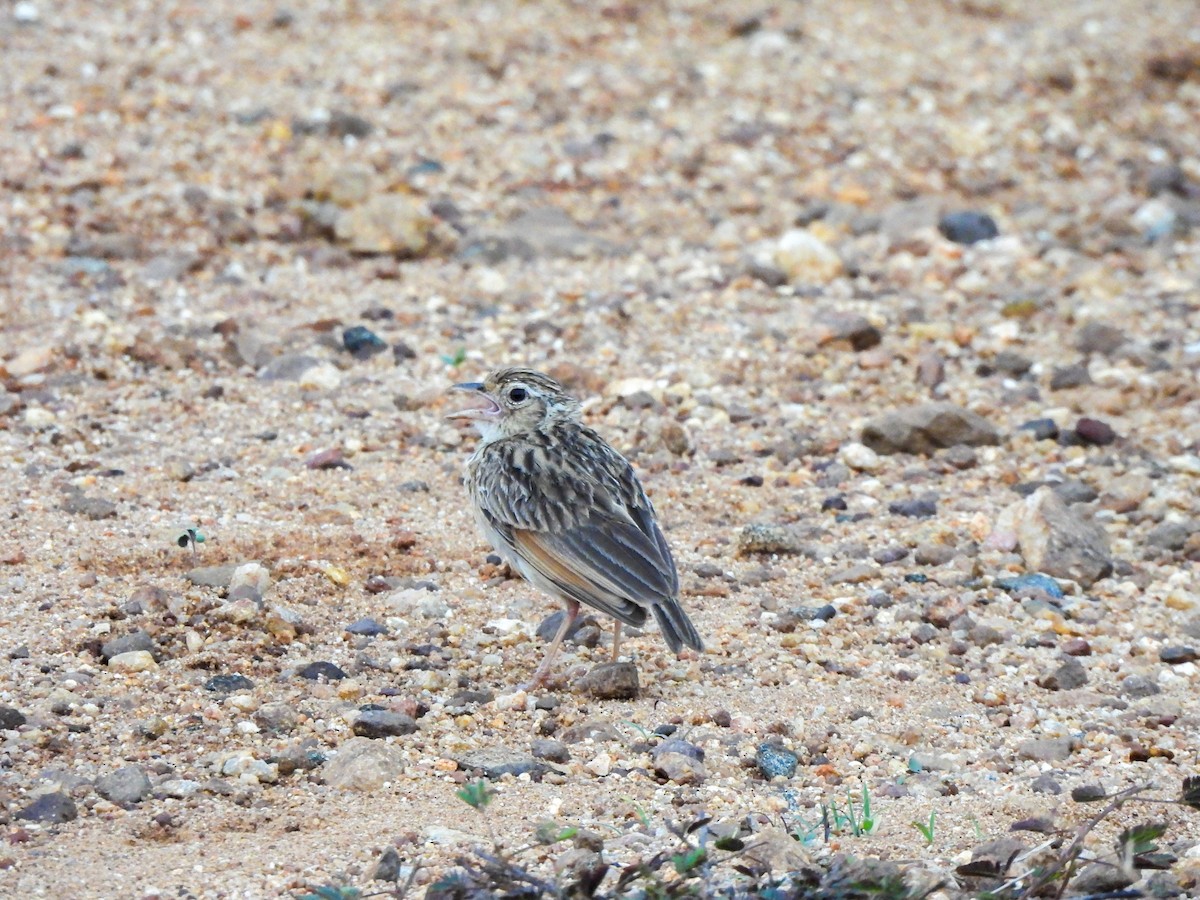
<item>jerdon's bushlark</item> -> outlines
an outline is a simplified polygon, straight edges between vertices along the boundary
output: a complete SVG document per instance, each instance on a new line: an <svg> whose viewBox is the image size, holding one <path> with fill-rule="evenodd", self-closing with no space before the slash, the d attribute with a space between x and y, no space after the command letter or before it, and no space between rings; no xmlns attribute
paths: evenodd
<svg viewBox="0 0 1200 900"><path fill-rule="evenodd" d="M640 628L651 611L670 649L677 654L685 645L701 652L704 644L679 602L679 584L675 565L651 504L629 462L580 419L581 405L553 379L526 368L505 368L490 373L483 382L460 383L453 388L470 396L471 406L449 417L471 420L482 439L467 464L466 481L478 523L497 552L531 584L566 603L566 615L532 681L535 686L545 681L562 641L584 604L616 618L612 659L619 659L621 623Z"/></svg>

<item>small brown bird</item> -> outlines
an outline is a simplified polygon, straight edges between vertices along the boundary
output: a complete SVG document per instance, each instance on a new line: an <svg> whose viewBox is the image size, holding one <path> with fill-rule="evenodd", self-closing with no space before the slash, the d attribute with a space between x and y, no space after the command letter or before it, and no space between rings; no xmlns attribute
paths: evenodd
<svg viewBox="0 0 1200 900"><path fill-rule="evenodd" d="M483 382L458 383L453 389L470 394L473 405L448 417L471 420L483 438L467 464L466 482L481 529L500 555L531 584L566 603L566 616L534 677L533 686L544 682L562 641L585 604L616 618L612 660L618 659L622 623L640 628L651 611L670 649L677 654L684 645L702 652L704 643L679 603L679 585L675 565L651 504L628 461L580 420L581 405L553 379L527 368L505 368L490 373Z"/></svg>

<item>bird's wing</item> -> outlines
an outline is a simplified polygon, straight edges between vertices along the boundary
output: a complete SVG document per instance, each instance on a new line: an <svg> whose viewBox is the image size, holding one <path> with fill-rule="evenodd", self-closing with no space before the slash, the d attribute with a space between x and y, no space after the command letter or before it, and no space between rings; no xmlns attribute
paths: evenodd
<svg viewBox="0 0 1200 900"><path fill-rule="evenodd" d="M478 469L474 494L485 520L519 559L569 597L633 624L641 624L648 606L674 602L679 588L674 563L649 501L628 462L585 428L575 437L582 442L569 453L555 456L555 466L539 465L524 447L507 448L508 457Z"/></svg>

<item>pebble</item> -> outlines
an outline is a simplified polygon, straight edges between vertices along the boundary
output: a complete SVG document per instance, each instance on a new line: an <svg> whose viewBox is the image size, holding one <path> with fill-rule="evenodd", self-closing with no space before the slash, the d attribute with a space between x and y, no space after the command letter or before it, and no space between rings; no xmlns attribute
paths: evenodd
<svg viewBox="0 0 1200 900"><path fill-rule="evenodd" d="M1063 598L1064 593L1057 580L1039 572L1033 572L1010 578L999 579L994 582L996 587L1011 594L1016 595L1033 590L1039 591L1048 596L1057 599Z"/></svg>
<svg viewBox="0 0 1200 900"><path fill-rule="evenodd" d="M1061 794L1063 789L1057 780L1052 776L1048 774L1039 775L1032 783L1030 788L1036 793L1041 793L1053 795Z"/></svg>
<svg viewBox="0 0 1200 900"><path fill-rule="evenodd" d="M1026 422L1019 426L1018 430L1031 432L1036 440L1056 440L1059 435L1059 429L1057 424L1051 419L1043 418Z"/></svg>
<svg viewBox="0 0 1200 900"><path fill-rule="evenodd" d="M666 781L677 784L697 784L703 781L707 775L703 762L688 754L677 752L668 752L654 754L654 775Z"/></svg>
<svg viewBox="0 0 1200 900"><path fill-rule="evenodd" d="M321 364L321 359L305 354L292 353L279 356L269 362L258 371L257 378L264 381L298 381L311 369Z"/></svg>
<svg viewBox="0 0 1200 900"><path fill-rule="evenodd" d="M323 776L326 784L333 788L367 793L379 790L388 782L398 779L403 773L406 765L404 753L396 744L359 737L355 737L337 746L337 752L323 768Z"/></svg>
<svg viewBox="0 0 1200 900"><path fill-rule="evenodd" d="M284 733L292 731L297 725L299 721L299 713L294 703L281 701L264 704L253 713L253 721L261 728L268 731Z"/></svg>
<svg viewBox="0 0 1200 900"><path fill-rule="evenodd" d="M593 667L579 682L579 687L598 699L605 700L635 700L639 692L639 682L637 668L634 663L626 661L618 661L599 664Z"/></svg>
<svg viewBox="0 0 1200 900"><path fill-rule="evenodd" d="M199 793L202 788L201 783L194 780L178 778L172 778L159 783L154 790L155 796L184 800L188 799Z"/></svg>
<svg viewBox="0 0 1200 900"><path fill-rule="evenodd" d="M791 778L796 772L799 762L799 757L791 751L770 742L763 742L756 750L756 762L764 777L769 780L778 777Z"/></svg>
<svg viewBox="0 0 1200 900"><path fill-rule="evenodd" d="M1073 364L1054 368L1049 385L1051 391L1065 390L1091 384L1092 380L1089 372L1086 366L1082 364Z"/></svg>
<svg viewBox="0 0 1200 900"><path fill-rule="evenodd" d="M405 714L387 710L369 709L361 712L354 720L352 730L356 736L375 739L412 734L418 729L414 718Z"/></svg>
<svg viewBox="0 0 1200 900"><path fill-rule="evenodd" d="M1001 535L1011 534L1015 538L1028 569L1053 577L1074 580L1086 587L1111 574L1113 568L1107 532L1101 525L1074 507L1069 506L1051 489L1043 486L1028 497L1006 508L997 519L989 543Z"/></svg>
<svg viewBox="0 0 1200 900"><path fill-rule="evenodd" d="M978 446L999 444L1000 434L990 422L975 413L948 403L939 402L904 408L870 421L862 429L861 442L878 453L897 453L931 454L936 450L958 445Z"/></svg>
<svg viewBox="0 0 1200 900"><path fill-rule="evenodd" d="M1086 444L1098 446L1106 446L1111 444L1116 440L1117 436L1111 426L1104 422L1095 419L1083 417L1079 419L1074 429L1079 438Z"/></svg>
<svg viewBox="0 0 1200 900"><path fill-rule="evenodd" d="M1146 536L1146 543L1160 549L1173 552L1183 550L1192 534L1198 530L1196 524L1173 521L1169 521L1161 524L1152 529Z"/></svg>
<svg viewBox="0 0 1200 900"><path fill-rule="evenodd" d="M557 740L545 738L539 738L532 741L531 748L533 757L539 759L559 764L567 764L571 759L569 751L565 744Z"/></svg>
<svg viewBox="0 0 1200 900"><path fill-rule="evenodd" d="M620 742L622 738L620 733L611 722L592 720L568 727L561 732L560 737L564 744L573 744L588 740L599 743L613 741Z"/></svg>
<svg viewBox="0 0 1200 900"><path fill-rule="evenodd" d="M1040 678L1036 682L1039 686L1047 690L1057 691L1062 690L1071 690L1084 686L1088 681L1087 670L1078 659L1071 657L1066 660L1054 671Z"/></svg>
<svg viewBox="0 0 1200 900"><path fill-rule="evenodd" d="M881 457L875 451L861 443L853 442L841 447L838 457L840 461L853 470L868 472L877 472L882 468L883 464Z"/></svg>
<svg viewBox="0 0 1200 900"><path fill-rule="evenodd" d="M361 636L378 636L388 634L388 629L373 618L367 617L358 620L345 627L345 631L350 634Z"/></svg>
<svg viewBox="0 0 1200 900"><path fill-rule="evenodd" d="M1142 699L1162 693L1158 684L1145 676L1138 674L1132 674L1122 679L1120 683L1120 691L1122 695L1134 699Z"/></svg>
<svg viewBox="0 0 1200 900"><path fill-rule="evenodd" d="M254 688L254 683L244 675L235 673L233 674L218 674L205 681L204 690L216 693L228 694L240 691L247 691Z"/></svg>
<svg viewBox="0 0 1200 900"><path fill-rule="evenodd" d="M249 562L238 565L231 574L228 583L229 594L231 598L238 594L241 589L248 589L250 593L246 596L263 597L267 593L271 585L270 573L266 567L256 562Z"/></svg>
<svg viewBox="0 0 1200 900"><path fill-rule="evenodd" d="M1200 653L1195 648L1188 646L1169 646L1161 648L1159 656L1162 662L1171 665L1181 665L1185 663L1200 661Z"/></svg>
<svg viewBox="0 0 1200 900"><path fill-rule="evenodd" d="M774 263L786 276L792 284L826 284L844 273L844 265L840 256L821 239L806 229L793 229L784 233L779 239L774 252Z"/></svg>
<svg viewBox="0 0 1200 900"><path fill-rule="evenodd" d="M404 258L423 257L437 246L433 237L436 221L418 198L402 193L383 193L367 198L366 202L341 212L334 224L334 237L351 252L372 256L383 254Z"/></svg>
<svg viewBox="0 0 1200 900"><path fill-rule="evenodd" d="M319 680L332 681L340 680L347 677L347 673L333 663L326 661L314 661L300 668L296 674L301 678L315 681Z"/></svg>
<svg viewBox="0 0 1200 900"><path fill-rule="evenodd" d="M506 775L518 775L540 773L545 766L528 753L501 746L496 746L465 752L452 757L461 770L468 772L479 771L486 779L496 779Z"/></svg>
<svg viewBox="0 0 1200 900"><path fill-rule="evenodd" d="M1003 350L994 357L993 364L997 371L1012 377L1020 377L1029 372L1034 362L1022 354L1009 350Z"/></svg>
<svg viewBox="0 0 1200 900"><path fill-rule="evenodd" d="M1111 355L1127 343L1128 339L1128 331L1107 323L1094 321L1085 323L1075 332L1075 347L1080 353L1089 354Z"/></svg>
<svg viewBox="0 0 1200 900"><path fill-rule="evenodd" d="M0 705L0 731L9 730L15 730L26 723L26 716L14 707L4 706Z"/></svg>
<svg viewBox="0 0 1200 900"><path fill-rule="evenodd" d="M220 759L217 769L218 774L225 776L232 776L246 782L261 783L274 783L278 781L279 773L277 765L257 758L251 750L239 750Z"/></svg>
<svg viewBox="0 0 1200 900"><path fill-rule="evenodd" d="M1072 741L1068 738L1039 738L1020 742L1017 747L1017 753L1022 758L1040 762L1060 762L1068 759L1072 752Z"/></svg>
<svg viewBox="0 0 1200 900"><path fill-rule="evenodd" d="M755 523L743 527L737 534L737 546L740 554L761 553L806 553L810 550L809 540L812 533L807 529L797 525L783 524Z"/></svg>
<svg viewBox="0 0 1200 900"><path fill-rule="evenodd" d="M111 671L131 674L149 671L157 669L158 665L150 651L130 651L115 655L108 660L108 666Z"/></svg>
<svg viewBox="0 0 1200 900"><path fill-rule="evenodd" d="M388 343L381 338L368 328L364 326L355 326L345 330L342 335L343 345L346 350L357 359L364 360L369 358L388 349Z"/></svg>
<svg viewBox="0 0 1200 900"><path fill-rule="evenodd" d="M908 500L898 501L889 504L888 511L895 515L913 518L927 518L935 516L937 512L936 501L927 499Z"/></svg>
<svg viewBox="0 0 1200 900"><path fill-rule="evenodd" d="M78 816L78 810L73 800L66 794L59 792L52 792L41 795L15 814L15 818L25 821L50 824L61 824L75 820Z"/></svg>
<svg viewBox="0 0 1200 900"><path fill-rule="evenodd" d="M139 803L151 794L152 784L146 772L141 766L131 765L120 768L96 781L96 792L109 801L123 805Z"/></svg>
<svg viewBox="0 0 1200 900"><path fill-rule="evenodd" d="M134 651L147 651L152 653L156 648L155 640L145 630L138 630L128 634L114 638L102 644L101 649L101 656L106 662L115 656Z"/></svg>
<svg viewBox="0 0 1200 900"><path fill-rule="evenodd" d="M108 499L84 495L81 491L74 489L67 493L61 505L62 509L66 512L83 516L95 522L116 516L117 506L115 502Z"/></svg>
<svg viewBox="0 0 1200 900"><path fill-rule="evenodd" d="M345 460L343 450L338 447L331 447L313 453L305 461L305 467L311 470L331 470L335 469L352 470L353 466Z"/></svg>
<svg viewBox="0 0 1200 900"><path fill-rule="evenodd" d="M959 211L943 215L938 223L938 230L946 239L959 244L970 244L998 237L999 231L995 222L989 215L976 211Z"/></svg>

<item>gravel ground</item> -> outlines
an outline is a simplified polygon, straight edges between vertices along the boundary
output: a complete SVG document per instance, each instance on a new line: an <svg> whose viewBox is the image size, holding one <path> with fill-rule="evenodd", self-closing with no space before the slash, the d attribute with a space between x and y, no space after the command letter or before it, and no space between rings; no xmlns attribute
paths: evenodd
<svg viewBox="0 0 1200 900"><path fill-rule="evenodd" d="M1156 784L1164 797L1197 770L1200 522L1200 27L1193 2L962 0L802 4L696 3L161 3L27 0L0 6L1 469L0 631L0 894L17 897L270 897L324 882L360 885L389 844L429 882L489 831L454 794L479 769L505 768L487 819L501 843L520 846L550 817L602 835L608 859L624 864L672 844L664 824L712 814L715 827L744 834L817 821L820 805L870 789L876 833L810 842L813 860L839 851L909 862L948 878L978 844L1031 817L1070 830L1094 811L1068 799L1075 786ZM489 563L459 480L473 437L444 423L446 385L513 362L550 370L586 399L586 418L634 461L660 513L706 653L674 660L653 630L626 642L642 684L636 699L598 699L577 681L608 654L608 627L584 628L548 692L515 693L544 651L535 630L554 605ZM1179 860L1160 884L1200 884L1200 820L1192 810L1153 807ZM1110 819L1087 842L1099 854L1142 809ZM652 757L650 732L672 728L683 752ZM522 857L544 873L564 851L553 846ZM928 846L910 823L933 814L937 830ZM206 539L194 549L176 541L191 526Z"/></svg>

